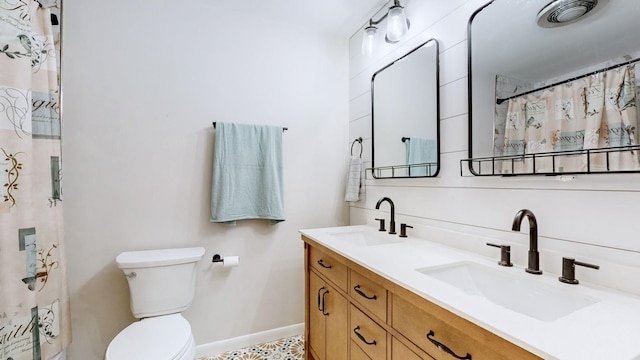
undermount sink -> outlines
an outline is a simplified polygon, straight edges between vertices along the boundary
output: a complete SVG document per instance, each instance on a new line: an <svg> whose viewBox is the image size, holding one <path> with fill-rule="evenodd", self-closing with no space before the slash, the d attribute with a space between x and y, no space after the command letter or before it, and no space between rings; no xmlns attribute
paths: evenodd
<svg viewBox="0 0 640 360"><path fill-rule="evenodd" d="M392 235L385 232L379 232L371 228L364 226L356 226L342 230L329 233L330 235L343 241L347 241L359 246L371 246L398 243L403 240L396 235Z"/></svg>
<svg viewBox="0 0 640 360"><path fill-rule="evenodd" d="M545 284L525 273L514 273L515 269L508 269L494 268L472 262L459 262L452 264L427 268L415 269L419 272L456 288L469 295L482 297L495 304L542 321L553 321L600 301L599 299L576 293L574 288L569 287L563 288Z"/></svg>

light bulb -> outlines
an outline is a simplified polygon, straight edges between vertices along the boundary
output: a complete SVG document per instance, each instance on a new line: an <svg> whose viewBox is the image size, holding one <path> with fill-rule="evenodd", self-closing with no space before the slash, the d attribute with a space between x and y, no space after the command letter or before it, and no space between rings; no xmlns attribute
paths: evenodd
<svg viewBox="0 0 640 360"><path fill-rule="evenodd" d="M396 42L400 40L408 31L408 27L406 15L405 11L403 7L399 5L395 5L390 8L388 12L387 29L387 39L391 42Z"/></svg>
<svg viewBox="0 0 640 360"><path fill-rule="evenodd" d="M362 53L367 56L372 55L374 48L375 39L377 32L377 27L370 25L364 29L363 39L362 44Z"/></svg>

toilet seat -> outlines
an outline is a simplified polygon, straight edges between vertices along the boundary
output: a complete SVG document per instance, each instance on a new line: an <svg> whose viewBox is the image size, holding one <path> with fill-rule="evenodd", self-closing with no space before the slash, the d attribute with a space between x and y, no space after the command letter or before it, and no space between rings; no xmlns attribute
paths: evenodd
<svg viewBox="0 0 640 360"><path fill-rule="evenodd" d="M119 333L110 343L105 354L105 360L184 360L193 360L195 356L195 342L191 332L191 328L186 319L179 314L173 314L142 319L130 325Z"/></svg>

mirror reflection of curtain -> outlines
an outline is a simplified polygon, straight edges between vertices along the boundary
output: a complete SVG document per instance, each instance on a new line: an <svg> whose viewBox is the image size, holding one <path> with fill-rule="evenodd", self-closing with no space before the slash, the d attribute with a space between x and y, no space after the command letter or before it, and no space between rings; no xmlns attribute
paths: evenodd
<svg viewBox="0 0 640 360"><path fill-rule="evenodd" d="M0 0L0 107L0 287L1 291L0 312L0 358L13 360L49 359L62 351L70 343L70 318L64 250L61 186L61 141L59 109L59 84L50 9L41 7L33 0Z"/></svg>
<svg viewBox="0 0 640 360"><path fill-rule="evenodd" d="M533 84L518 79L512 78L502 75L496 75L495 82L495 94L497 99L506 99L521 93L528 91L533 90ZM494 156L503 156L504 133L506 125L505 123L508 110L508 101L496 103L494 111L494 147L493 152Z"/></svg>
<svg viewBox="0 0 640 360"><path fill-rule="evenodd" d="M582 150L637 145L637 127L635 74L633 66L625 66L575 81L558 85L535 94L524 95L509 100L505 125L503 151L504 156L563 151L570 153L555 158L555 170L551 157L538 158L535 162L535 172L570 172L585 171L589 165L591 171L605 171L608 157L609 171L624 170L636 170L640 168L636 151L619 151L606 153L593 153L588 160ZM502 173L533 173L533 161L528 158L516 160L512 167L511 162L503 162ZM573 155L570 151L577 151Z"/></svg>
<svg viewBox="0 0 640 360"><path fill-rule="evenodd" d="M556 86L546 91L544 96L553 112L552 121L548 126L549 142L550 146L546 148L546 151L576 151L576 155L566 155L555 158L555 171L562 172L581 171L586 165L586 156L582 155L580 151L584 149L584 135L586 127L585 114L581 109L584 102L583 97L585 84L583 79L576 81ZM548 172L552 170L552 158L547 158L548 162L545 164L544 171Z"/></svg>
<svg viewBox="0 0 640 360"><path fill-rule="evenodd" d="M634 65L611 70L590 79L590 85L585 89L586 116L588 120L589 130L585 135L585 148L605 148L638 145L637 129L638 123L637 117L635 76ZM608 155L609 170L626 170L639 168L639 163L637 151L620 151L607 154L597 154L591 157L591 169L606 170Z"/></svg>
<svg viewBox="0 0 640 360"><path fill-rule="evenodd" d="M525 117L526 119L525 111L526 99L523 97L518 97L509 100L505 124L503 151L503 156L512 156L525 154ZM516 160L513 164L508 161L502 164L504 173L519 173L527 171L522 160Z"/></svg>

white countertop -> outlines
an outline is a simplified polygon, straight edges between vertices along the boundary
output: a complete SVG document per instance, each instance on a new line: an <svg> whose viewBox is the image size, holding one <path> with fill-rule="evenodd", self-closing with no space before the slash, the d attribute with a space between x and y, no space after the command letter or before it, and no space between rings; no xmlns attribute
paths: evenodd
<svg viewBox="0 0 640 360"><path fill-rule="evenodd" d="M640 359L640 297L612 289L585 284L570 285L559 282L557 276L548 274L538 275L527 274L522 266L502 267L497 265L497 261L438 243L412 237L402 239L397 236L378 232L369 226L354 226L300 230L302 234L356 263L434 303L480 326L545 359L590 359L605 360ZM496 268L509 273L522 275L523 281L531 281L555 287L563 291L569 290L581 295L598 299L595 303L552 321L542 321L508 309L479 296L469 295L455 287L420 273L416 269L460 262L468 261ZM368 246L333 235L345 231L355 231L368 233L377 237L390 236L395 243Z"/></svg>

